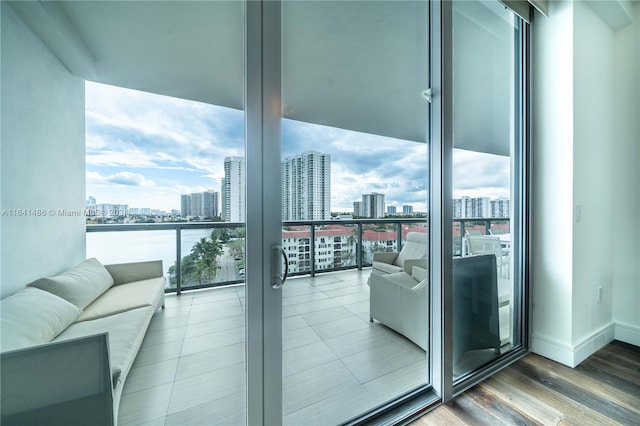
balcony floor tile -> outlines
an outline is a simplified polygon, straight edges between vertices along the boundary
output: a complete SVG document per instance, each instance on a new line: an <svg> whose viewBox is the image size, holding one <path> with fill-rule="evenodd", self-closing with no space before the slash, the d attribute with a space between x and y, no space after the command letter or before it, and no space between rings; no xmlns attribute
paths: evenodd
<svg viewBox="0 0 640 426"><path fill-rule="evenodd" d="M289 279L283 288L284 423L290 425L305 423L335 424L346 420L426 381L425 352L403 336L376 322L369 323L369 288L366 284L370 271L341 271L313 277L296 277ZM215 424L245 425L245 345L244 286L234 286L227 288L206 289L166 296L166 309L156 312L125 386L122 397L119 424L181 425Z"/></svg>

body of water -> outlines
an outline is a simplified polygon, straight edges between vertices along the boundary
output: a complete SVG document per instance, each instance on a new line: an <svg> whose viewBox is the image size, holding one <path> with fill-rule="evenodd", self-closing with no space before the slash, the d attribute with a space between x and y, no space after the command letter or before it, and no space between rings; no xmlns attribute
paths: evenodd
<svg viewBox="0 0 640 426"><path fill-rule="evenodd" d="M95 257L103 264L123 263L156 260L162 260L165 276L170 267L176 263L176 232L172 230L153 231L100 232L93 232L87 233L86 244L86 250L87 258ZM203 237L209 237L212 230L202 229L182 230L181 235L181 257L188 255L193 245Z"/></svg>

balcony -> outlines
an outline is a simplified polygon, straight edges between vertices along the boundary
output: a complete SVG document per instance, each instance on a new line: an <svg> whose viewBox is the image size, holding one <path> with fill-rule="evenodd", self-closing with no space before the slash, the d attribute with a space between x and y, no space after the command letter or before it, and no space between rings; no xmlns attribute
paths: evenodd
<svg viewBox="0 0 640 426"><path fill-rule="evenodd" d="M337 424L428 381L426 353L407 339L376 322L370 324L368 316L368 271L354 269L311 276L290 278L283 288L284 424L307 424L311 418L319 424ZM180 295L166 295L166 310L156 313L125 385L120 407L119 424L124 425L166 420L166 424L205 424L215 418L219 424L244 424L245 359L244 285L229 286L185 292Z"/></svg>
<svg viewBox="0 0 640 426"><path fill-rule="evenodd" d="M111 263L162 259L169 285L165 291L180 293L185 290L232 285L244 282L244 278L239 272L244 266L244 224L224 222L195 222L189 223L122 224L104 225L87 225L87 256L99 258L103 263ZM371 266L372 254L377 251L395 251L401 248L404 236L409 232L427 232L426 218L398 218L394 219L362 219L356 220L283 222L283 246L288 255L290 276L307 275L315 276L316 273L355 269ZM194 248L203 237L210 242L212 232L216 233L216 239L222 243L222 251L213 270L194 279L184 258L195 252Z"/></svg>
<svg viewBox="0 0 640 426"><path fill-rule="evenodd" d="M398 248L409 230L427 231L425 219L377 219L321 222L289 222L283 224L283 245L288 251L292 275L283 288L284 424L305 424L311 419L323 424L338 424L428 382L427 353L400 334L376 322L369 322L369 268L373 250L393 251ZM199 223L195 224L93 225L87 226L88 256L95 255L90 251L100 246L99 237L121 238L116 247L126 247L138 241L148 240L137 236L152 233L168 236L169 246L165 248L174 263L181 260L176 254L188 255L201 235L210 234L212 230L228 229L229 234L217 275L209 281L198 284L184 281L181 273L169 277L175 285L167 287L166 310L156 312L124 389L119 416L119 424L133 424L163 422L170 424L202 424L214 417L224 424L244 424L245 402L245 297L244 280L237 265L244 265L244 253L233 249L245 244L241 236L242 224L224 223ZM474 220L457 221L456 239L467 229L503 227L505 220ZM500 320L507 335L510 315L507 308ZM298 261L299 247L310 260ZM335 241L340 241L341 248L335 253ZM132 247L132 251L140 255L140 247ZM117 255L128 255L119 249Z"/></svg>

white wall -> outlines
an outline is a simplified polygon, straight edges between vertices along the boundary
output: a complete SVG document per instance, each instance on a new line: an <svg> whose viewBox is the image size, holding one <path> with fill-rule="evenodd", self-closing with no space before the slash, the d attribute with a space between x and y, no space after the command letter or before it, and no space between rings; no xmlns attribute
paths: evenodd
<svg viewBox="0 0 640 426"><path fill-rule="evenodd" d="M532 150L533 156L533 206L532 299L532 350L548 357L570 347L572 335L572 272L571 264L573 245L572 208L573 202L573 68L572 55L573 37L572 22L573 6L569 0L550 3L550 18L536 19L533 33L534 87L533 128L534 138ZM552 68L546 64L556 64Z"/></svg>
<svg viewBox="0 0 640 426"><path fill-rule="evenodd" d="M71 217L53 215L48 211L61 209L76 210L84 208L85 188L84 101L84 81L73 76L64 67L21 21L6 2L2 2L1 77L1 209L44 209L47 213L45 217L3 215L1 223L1 269L0 296L4 297L17 291L36 278L57 273L83 260L85 255L85 216Z"/></svg>
<svg viewBox="0 0 640 426"><path fill-rule="evenodd" d="M611 247L613 223L612 218L612 146L613 132L615 127L613 82L614 32L582 1L575 1L573 19L574 42L573 57L574 150L573 154L574 172L574 206L581 211L580 218L574 216L573 281L573 325L572 346L581 344L601 328L612 325L612 264ZM598 288L602 287L602 301L597 303Z"/></svg>
<svg viewBox="0 0 640 426"><path fill-rule="evenodd" d="M636 3L634 7L634 24L615 33L614 48L614 93L616 100L614 107L614 113L618 120L611 142L614 148L612 177L613 181L612 190L614 205L612 221L615 225L612 232L613 286L613 317L616 324L616 339L640 346L640 175L639 171L640 159L640 4Z"/></svg>
<svg viewBox="0 0 640 426"><path fill-rule="evenodd" d="M534 57L533 221L532 286L532 351L574 367L614 337L637 344L633 339L624 339L619 331L640 330L639 231L639 177L638 170L640 145L639 122L638 24L636 4L636 20L632 27L615 32L582 1L550 2L549 19L537 14L533 29ZM598 302L598 288L602 286L602 301Z"/></svg>

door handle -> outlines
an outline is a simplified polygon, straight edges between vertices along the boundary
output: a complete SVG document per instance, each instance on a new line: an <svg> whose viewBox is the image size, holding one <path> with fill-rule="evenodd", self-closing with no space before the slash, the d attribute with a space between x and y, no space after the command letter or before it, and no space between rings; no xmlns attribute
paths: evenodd
<svg viewBox="0 0 640 426"><path fill-rule="evenodd" d="M282 246L278 245L274 245L272 248L272 288L277 289L281 288L284 284L287 278L288 274L288 260L285 252ZM282 259L284 259L284 273L282 273Z"/></svg>

